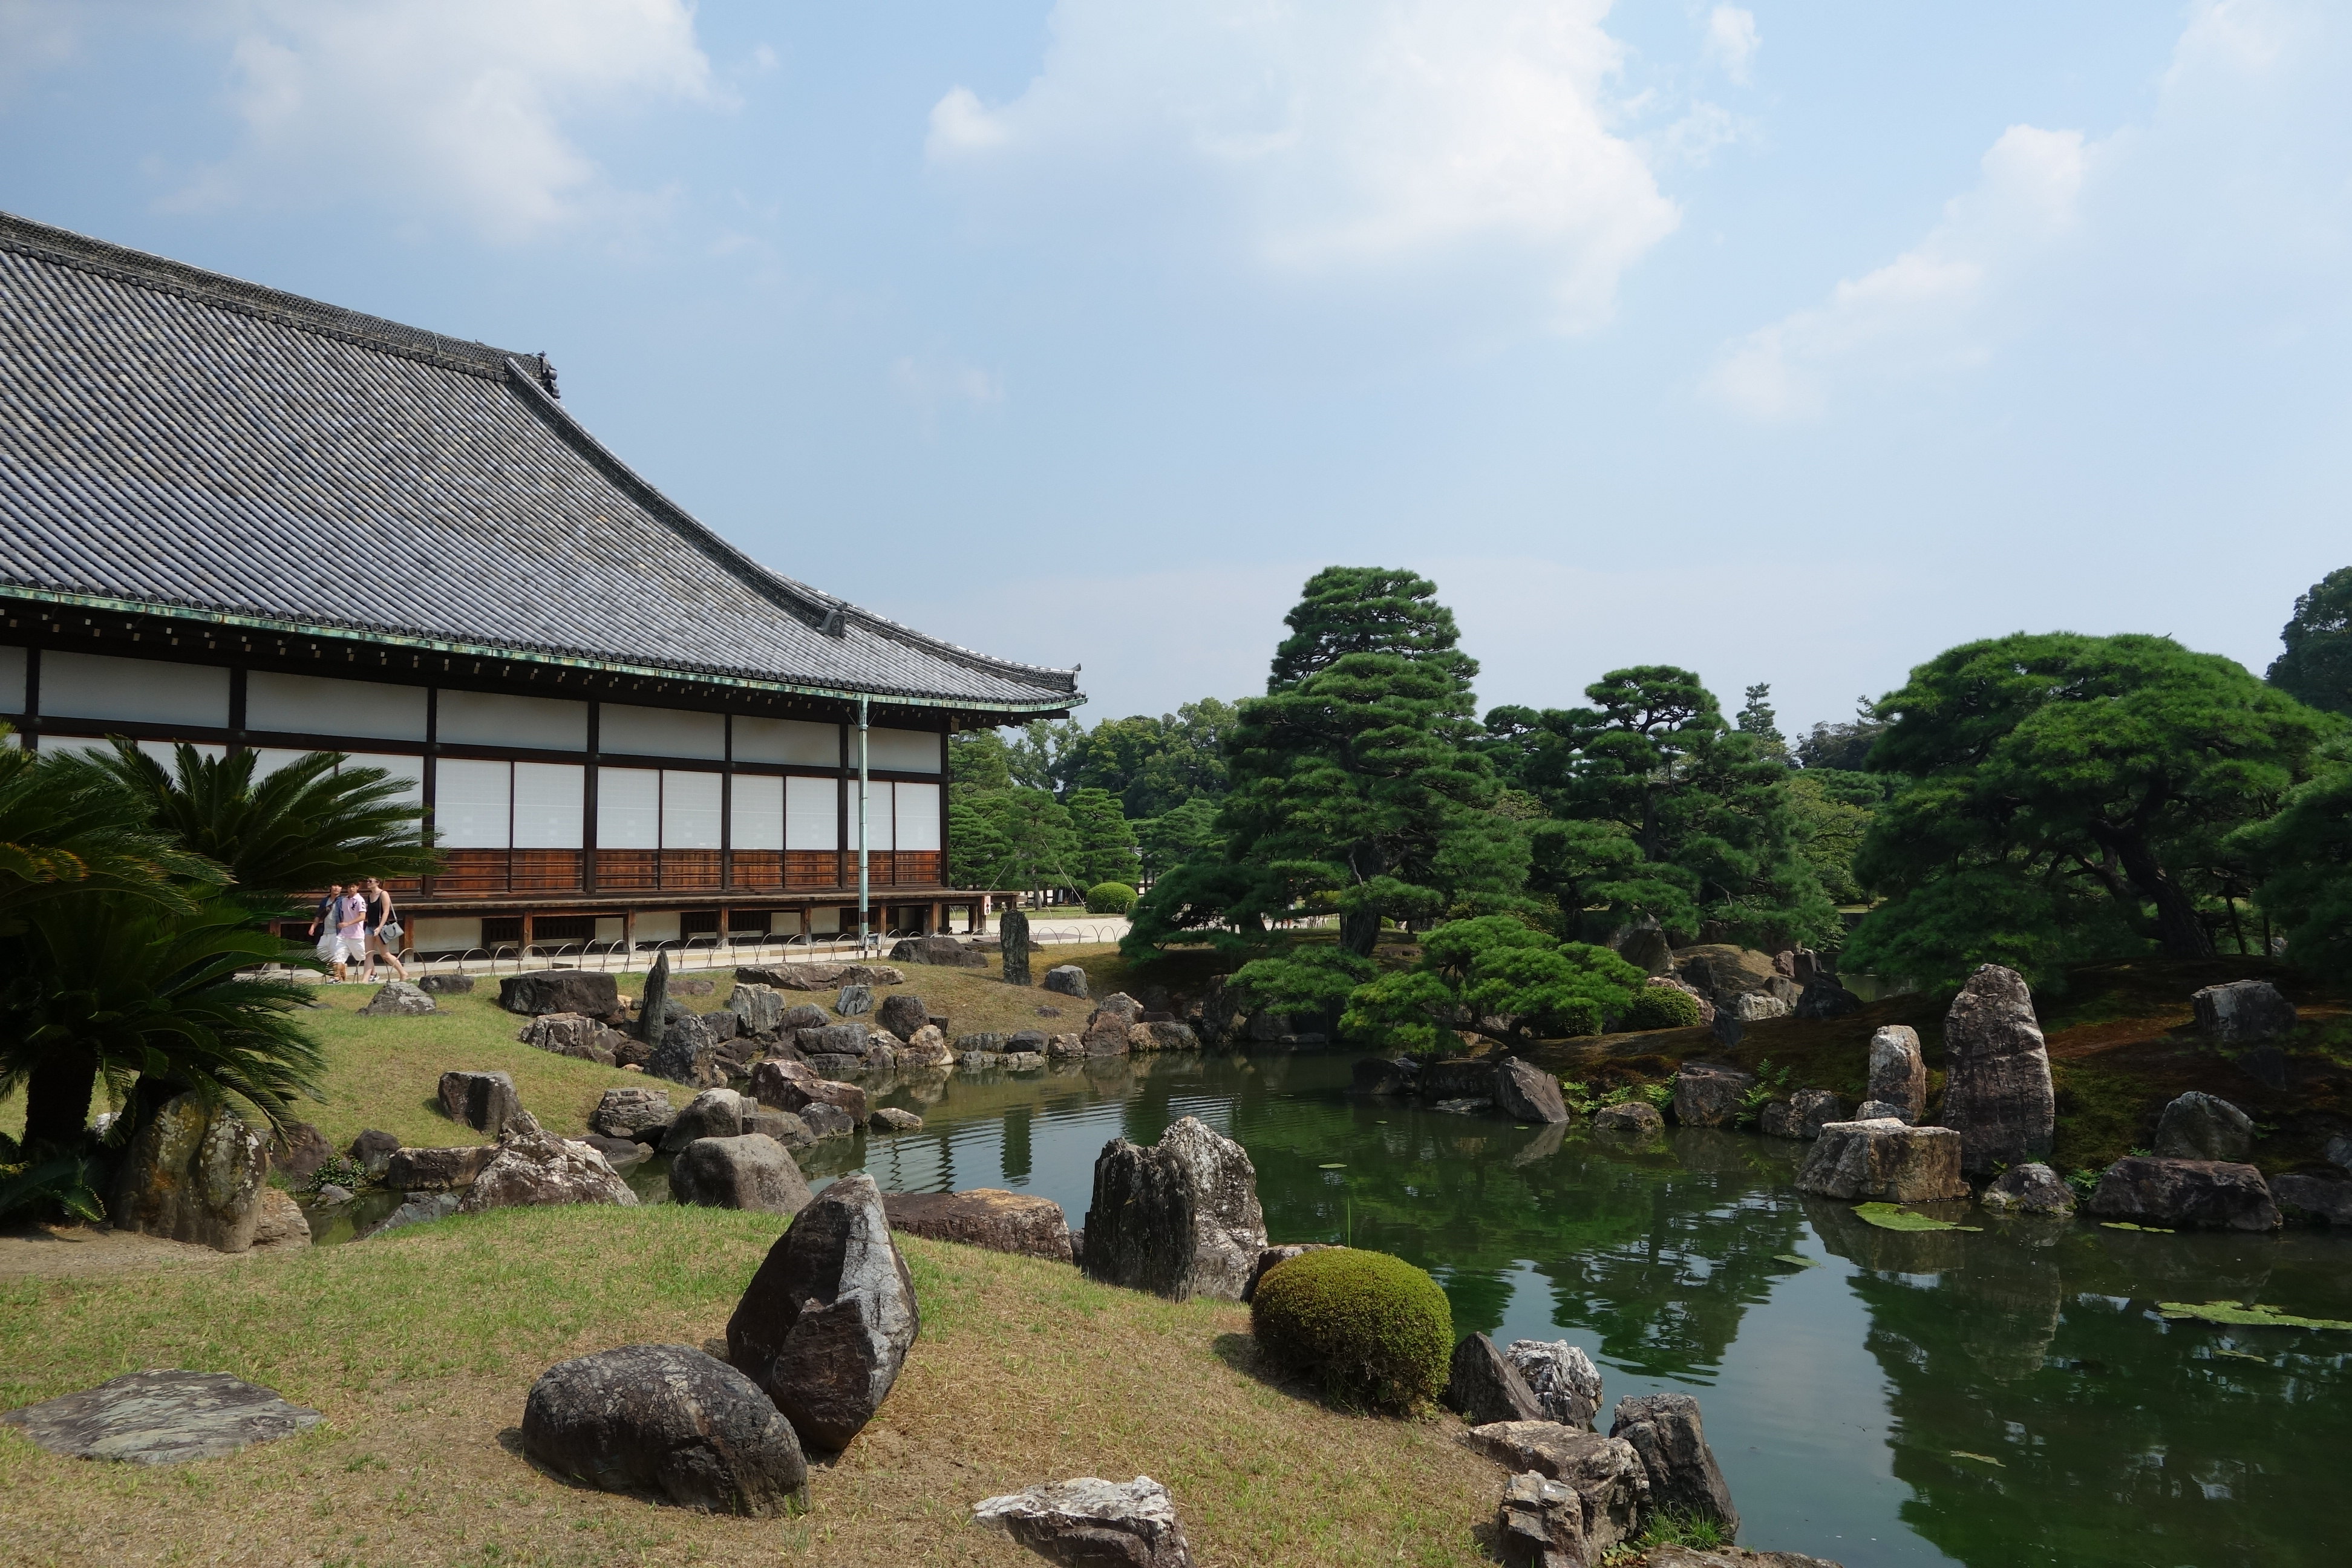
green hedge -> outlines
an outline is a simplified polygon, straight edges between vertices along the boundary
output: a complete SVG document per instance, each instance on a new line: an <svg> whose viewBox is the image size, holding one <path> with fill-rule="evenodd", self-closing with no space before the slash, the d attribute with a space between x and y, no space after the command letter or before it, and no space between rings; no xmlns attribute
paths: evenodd
<svg viewBox="0 0 2352 1568"><path fill-rule="evenodd" d="M1105 881L1087 889L1085 900L1087 911L1094 914L1125 914L1132 908L1139 897L1137 890L1129 885L1114 881Z"/></svg>
<svg viewBox="0 0 2352 1568"><path fill-rule="evenodd" d="M1622 1032L1691 1027L1701 1022L1697 999L1677 988L1646 984L1634 994L1615 1026Z"/></svg>
<svg viewBox="0 0 2352 1568"><path fill-rule="evenodd" d="M1454 1336L1449 1300L1430 1274L1388 1254L1350 1248L1332 1248L1301 1255L1271 1269L1258 1283L1252 1304L1253 1332L1270 1356L1291 1370L1318 1377L1328 1399L1343 1408L1366 1408L1402 1415L1423 1412L1434 1402L1447 1383Z"/></svg>

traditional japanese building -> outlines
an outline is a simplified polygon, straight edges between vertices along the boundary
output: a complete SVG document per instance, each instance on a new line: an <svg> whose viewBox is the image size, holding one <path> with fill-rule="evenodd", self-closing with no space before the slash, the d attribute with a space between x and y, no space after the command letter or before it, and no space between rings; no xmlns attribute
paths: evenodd
<svg viewBox="0 0 2352 1568"><path fill-rule="evenodd" d="M1081 700L1073 673L992 658L920 634L759 565L661 495L566 414L547 360L403 326L0 214L0 715L39 749L101 744L106 736L257 752L263 763L331 749L407 780L446 852L446 868L402 894L416 950L856 930L861 773L874 927L929 930L976 895L945 884L945 743L953 731L1061 716Z"/></svg>

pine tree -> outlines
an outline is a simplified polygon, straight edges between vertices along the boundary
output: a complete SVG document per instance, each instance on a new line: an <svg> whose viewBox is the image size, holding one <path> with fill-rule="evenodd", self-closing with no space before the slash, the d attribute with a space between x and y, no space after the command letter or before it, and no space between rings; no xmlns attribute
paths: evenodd
<svg viewBox="0 0 2352 1568"><path fill-rule="evenodd" d="M2352 716L2352 567L2338 568L2297 598L2293 616L2281 633L2286 651L2268 668L2267 681L2307 705Z"/></svg>
<svg viewBox="0 0 2352 1568"><path fill-rule="evenodd" d="M1081 890L1099 883L1115 882L1131 886L1139 879L1135 831L1122 814L1118 797L1105 789L1082 788L1072 792L1066 805L1076 840L1073 867L1081 879Z"/></svg>

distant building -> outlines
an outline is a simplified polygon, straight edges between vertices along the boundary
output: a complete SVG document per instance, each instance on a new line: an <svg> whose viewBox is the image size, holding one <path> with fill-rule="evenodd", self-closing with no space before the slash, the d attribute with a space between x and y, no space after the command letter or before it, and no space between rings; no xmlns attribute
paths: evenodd
<svg viewBox="0 0 2352 1568"><path fill-rule="evenodd" d="M867 762L867 866L877 929L927 931L977 900L945 884L945 746L953 731L1061 716L1082 700L1073 673L994 659L929 637L761 567L667 500L568 416L546 360L404 327L0 214L0 713L39 749L97 744L107 735L256 751L266 764L310 750L340 750L409 780L446 853L446 869L402 895L418 951L856 930L859 747Z"/></svg>

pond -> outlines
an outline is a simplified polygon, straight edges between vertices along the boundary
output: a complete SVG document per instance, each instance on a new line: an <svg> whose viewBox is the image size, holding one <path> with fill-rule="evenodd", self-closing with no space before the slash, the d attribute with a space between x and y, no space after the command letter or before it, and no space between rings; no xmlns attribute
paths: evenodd
<svg viewBox="0 0 2352 1568"><path fill-rule="evenodd" d="M2121 1232L2085 1222L2007 1220L1960 1211L1981 1232L1892 1233L1792 1189L1804 1146L1746 1134L1677 1129L1646 1144L1349 1096L1351 1055L1124 1058L1038 1074L965 1073L879 1095L926 1118L921 1132L829 1141L803 1156L813 1182L863 1167L888 1191L1004 1186L1052 1197L1083 1225L1096 1154L1114 1136L1150 1143L1177 1117L1194 1114L1250 1151L1272 1239L1346 1241L1394 1253L1433 1271L1450 1294L1458 1332L1572 1341L1603 1369L1608 1408L1623 1394L1692 1392L1742 1514L1745 1545L1820 1554L1854 1568L1952 1563L1976 1568L2311 1568L2347 1561L2352 1493L2337 1478L2352 1444L2352 1333L2211 1326L2161 1318L2156 1301L2259 1300L2305 1316L2352 1317L2352 1241L2321 1230L2263 1237ZM667 1197L656 1162L630 1173L649 1201Z"/></svg>

